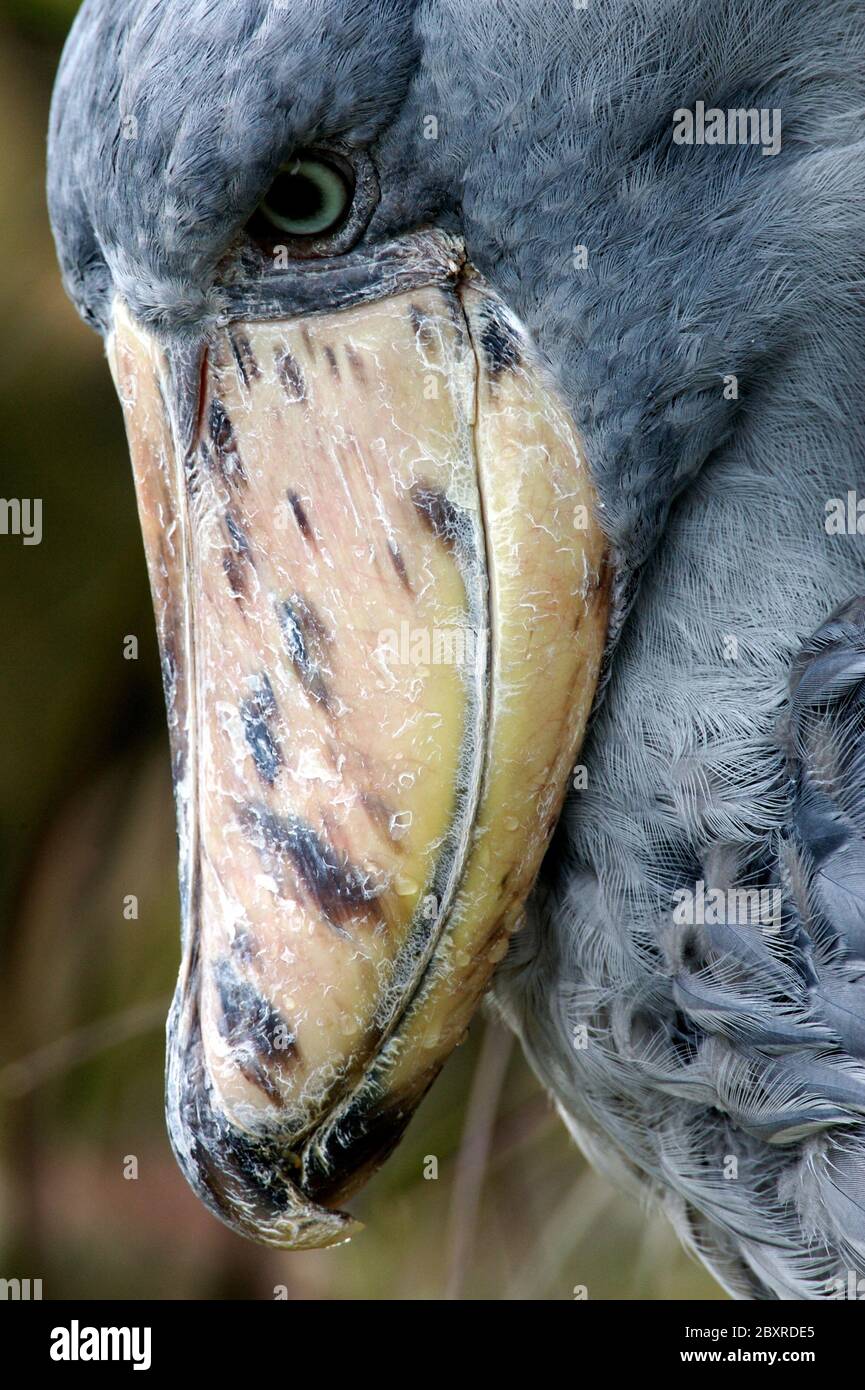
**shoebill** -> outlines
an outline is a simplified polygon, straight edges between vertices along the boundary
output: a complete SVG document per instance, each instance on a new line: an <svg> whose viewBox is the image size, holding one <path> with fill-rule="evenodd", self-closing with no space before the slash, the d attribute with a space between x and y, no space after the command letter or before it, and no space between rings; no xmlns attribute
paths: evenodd
<svg viewBox="0 0 865 1390"><path fill-rule="evenodd" d="M49 204L67 290L85 319L103 335L126 421L161 648L179 823L183 963L168 1028L167 1105L171 1139L185 1175L210 1208L237 1230L268 1244L302 1249L351 1235L350 1196L391 1150L488 988L579 1144L613 1178L660 1201L685 1240L737 1297L825 1298L865 1273L865 511L857 502L865 455L865 147L865 5L791 0L546 0L85 0L57 78L50 132Z"/></svg>

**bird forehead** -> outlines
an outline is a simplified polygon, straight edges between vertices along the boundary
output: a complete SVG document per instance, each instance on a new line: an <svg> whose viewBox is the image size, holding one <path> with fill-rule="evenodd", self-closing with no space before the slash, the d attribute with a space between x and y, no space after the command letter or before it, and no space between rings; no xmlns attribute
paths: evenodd
<svg viewBox="0 0 865 1390"><path fill-rule="evenodd" d="M417 58L412 21L415 0L381 0L373 6L341 0L192 0L179 7L160 0L88 0L80 10L57 80L49 139L49 198L61 259L73 297L81 304L85 292L77 281L103 259L120 290L142 280L167 302L193 297L232 235L246 219L287 154L299 144L336 138L362 146L373 142L403 101Z"/></svg>

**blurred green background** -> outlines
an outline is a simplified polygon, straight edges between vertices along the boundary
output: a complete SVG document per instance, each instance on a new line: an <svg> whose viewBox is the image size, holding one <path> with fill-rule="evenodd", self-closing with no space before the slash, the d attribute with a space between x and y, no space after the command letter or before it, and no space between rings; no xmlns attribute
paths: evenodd
<svg viewBox="0 0 865 1390"><path fill-rule="evenodd" d="M289 1255L259 1248L224 1229L191 1195L171 1156L162 1118L162 1025L179 957L174 831L167 746L150 601L120 416L99 340L81 325L61 291L44 204L44 137L52 79L76 0L6 0L6 20L0 20L0 289L4 359L0 382L2 497L43 498L43 542L37 547L0 535L0 721L0 927L3 954L0 1014L0 1104L4 1118L0 1171L0 1277L42 1278L45 1298L270 1298L281 1284L293 1299L570 1299L579 1284L595 1299L715 1298L720 1292L706 1273L683 1253L663 1219L646 1216L586 1167L509 1037L480 1018L418 1113L400 1150L352 1206L367 1228L353 1243L333 1251ZM129 893L139 897L139 919L125 920L122 903ZM139 660L123 659L124 637L139 636ZM426 1155L439 1158L438 1180L423 1179ZM125 1178L134 1155L139 1177Z"/></svg>

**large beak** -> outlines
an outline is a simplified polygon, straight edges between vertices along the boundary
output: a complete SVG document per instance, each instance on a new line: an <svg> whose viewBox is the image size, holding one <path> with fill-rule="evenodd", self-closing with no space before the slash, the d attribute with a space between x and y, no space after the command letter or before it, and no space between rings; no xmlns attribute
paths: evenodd
<svg viewBox="0 0 865 1390"><path fill-rule="evenodd" d="M577 436L519 326L487 285L458 265L446 240L427 235L428 275L337 312L227 323L193 346L160 343L117 304L109 354L126 417L163 659L178 808L184 929L182 966L169 1028L167 1100L172 1143L191 1184L224 1220L257 1240L289 1248L333 1244L352 1234L353 1220L336 1208L387 1155L467 1024L521 914L558 815L595 691L608 614L605 549Z"/></svg>

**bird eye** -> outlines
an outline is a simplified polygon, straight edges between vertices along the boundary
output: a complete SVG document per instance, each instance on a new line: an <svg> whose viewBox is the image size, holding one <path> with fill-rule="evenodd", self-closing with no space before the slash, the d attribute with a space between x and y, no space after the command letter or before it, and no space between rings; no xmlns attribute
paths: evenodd
<svg viewBox="0 0 865 1390"><path fill-rule="evenodd" d="M366 230L379 199L379 183L372 161L364 151L329 147L297 150L289 161L282 165L266 194L246 224L247 236L269 260L277 251L293 260L339 256L352 249Z"/></svg>
<svg viewBox="0 0 865 1390"><path fill-rule="evenodd" d="M315 237L331 233L341 224L350 208L353 190L344 172L334 163L312 154L298 156L281 169L260 206L261 213L274 228L290 236Z"/></svg>

